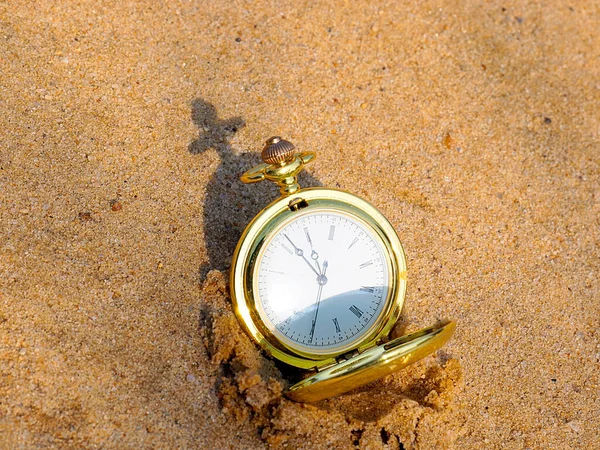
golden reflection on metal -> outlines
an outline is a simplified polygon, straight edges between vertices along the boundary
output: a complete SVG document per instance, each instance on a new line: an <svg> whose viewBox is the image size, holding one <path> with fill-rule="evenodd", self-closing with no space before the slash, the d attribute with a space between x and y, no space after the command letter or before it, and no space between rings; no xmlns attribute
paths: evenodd
<svg viewBox="0 0 600 450"><path fill-rule="evenodd" d="M312 152L295 152L294 145L275 136L267 141L262 154L264 163L251 169L242 175L241 180L247 184L269 179L278 185L282 196L270 204L252 220L243 233L233 255L231 275L231 294L236 314L243 328L261 348L274 357L288 364L299 368L316 370L317 373L291 387L286 394L293 400L311 402L343 393L398 370L436 351L453 335L456 323L451 321L439 326L430 327L381 345L400 316L406 291L407 271L405 254L394 228L374 206L360 198L340 190L324 188L300 189L296 176L316 155ZM382 312L360 344L351 349L345 348L332 353L302 350L279 339L271 332L259 316L256 284L259 256L266 242L286 222L298 216L299 212L304 215L320 211L337 211L351 216L371 229L383 245L388 265L389 281L388 295Z"/></svg>

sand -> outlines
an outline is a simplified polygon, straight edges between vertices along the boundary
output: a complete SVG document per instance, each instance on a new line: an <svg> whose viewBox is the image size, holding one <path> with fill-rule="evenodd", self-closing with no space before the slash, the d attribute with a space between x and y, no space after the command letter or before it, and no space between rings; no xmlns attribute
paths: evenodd
<svg viewBox="0 0 600 450"><path fill-rule="evenodd" d="M313 2L121 2L0 2L0 448L347 448L584 449L600 447L600 116L600 8L593 2ZM281 391L296 374L264 357L243 334L229 308L226 279L234 244L249 219L278 194L273 186L240 184L237 176L257 161L263 140L276 133L319 155L301 181L302 185L339 187L364 197L380 209L396 228L408 255L409 288L398 335L452 316L460 321L455 337L442 351L407 370L339 398L312 405L295 404L281 397Z"/></svg>

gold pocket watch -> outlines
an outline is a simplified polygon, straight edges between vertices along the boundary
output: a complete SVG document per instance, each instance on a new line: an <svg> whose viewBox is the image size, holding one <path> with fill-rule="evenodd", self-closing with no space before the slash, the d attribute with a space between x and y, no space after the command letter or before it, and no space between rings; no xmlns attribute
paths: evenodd
<svg viewBox="0 0 600 450"><path fill-rule="evenodd" d="M275 136L266 142L262 155L264 163L245 172L240 179L247 184L269 179L280 186L281 197L270 204L253 219L242 234L232 260L231 291L235 312L242 326L260 347L271 356L292 366L313 371L311 375L290 387L285 395L296 401L311 402L338 395L394 372L436 351L452 336L456 326L456 321L448 321L390 341L385 340L400 315L406 291L407 271L405 254L394 228L376 208L364 200L344 191L326 188L300 189L296 176L316 155L312 152L296 152L292 143Z"/></svg>

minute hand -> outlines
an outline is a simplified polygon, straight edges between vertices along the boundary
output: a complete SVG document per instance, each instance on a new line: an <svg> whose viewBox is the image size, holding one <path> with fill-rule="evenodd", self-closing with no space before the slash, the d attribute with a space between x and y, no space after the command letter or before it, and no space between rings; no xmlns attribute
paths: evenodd
<svg viewBox="0 0 600 450"><path fill-rule="evenodd" d="M284 234L284 236L290 243L294 248L295 252L296 255L302 257L302 258L318 277L322 275L315 269L315 267L305 258L303 250L295 246L295 245L292 241L287 235L288 234Z"/></svg>

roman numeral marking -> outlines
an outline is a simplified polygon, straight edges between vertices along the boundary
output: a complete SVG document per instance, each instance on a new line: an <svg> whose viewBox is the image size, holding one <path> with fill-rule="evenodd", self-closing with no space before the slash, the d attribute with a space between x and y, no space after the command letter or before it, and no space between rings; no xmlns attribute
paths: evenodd
<svg viewBox="0 0 600 450"><path fill-rule="evenodd" d="M363 313L359 308L354 305L352 305L349 309L352 313L356 315L357 319L358 318L362 317Z"/></svg>
<svg viewBox="0 0 600 450"><path fill-rule="evenodd" d="M286 318L284 322L285 323L288 325L293 321L297 320L296 319L297 314L298 316L298 311L294 310L291 315Z"/></svg>
<svg viewBox="0 0 600 450"><path fill-rule="evenodd" d="M308 242L311 246L312 248L312 241L309 232L308 228L305 227L304 230L306 238Z"/></svg>
<svg viewBox="0 0 600 450"><path fill-rule="evenodd" d="M358 267L361 269L365 268L373 264L373 261L371 260L369 261L368 261L364 263L363 263Z"/></svg>
<svg viewBox="0 0 600 450"><path fill-rule="evenodd" d="M329 232L328 240L332 241L334 238L335 230L335 226L331 224Z"/></svg>
<svg viewBox="0 0 600 450"><path fill-rule="evenodd" d="M289 249L285 244L281 244L282 247L291 254L295 253L292 251L294 250Z"/></svg>
<svg viewBox="0 0 600 450"><path fill-rule="evenodd" d="M360 292L361 291L369 293L373 293L375 288L370 286L364 286L360 288Z"/></svg>
<svg viewBox="0 0 600 450"><path fill-rule="evenodd" d="M350 249L358 240L359 239L355 237L351 244L349 245L348 249Z"/></svg>
<svg viewBox="0 0 600 450"><path fill-rule="evenodd" d="M342 332L341 331L338 320L337 318L333 318L332 320L335 326L336 332L338 333Z"/></svg>

